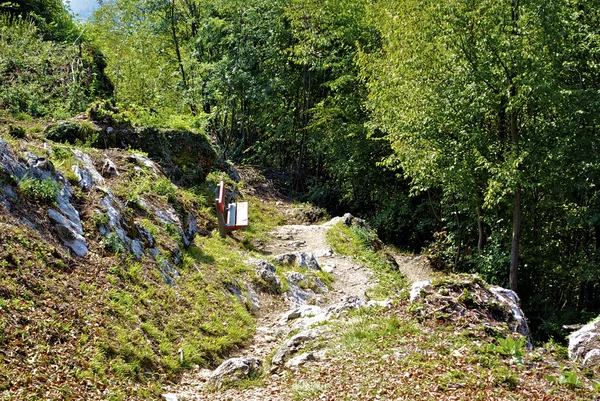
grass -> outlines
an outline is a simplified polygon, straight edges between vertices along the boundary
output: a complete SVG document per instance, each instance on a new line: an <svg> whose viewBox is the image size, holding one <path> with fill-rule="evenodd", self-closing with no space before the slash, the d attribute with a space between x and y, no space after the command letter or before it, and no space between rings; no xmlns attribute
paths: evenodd
<svg viewBox="0 0 600 401"><path fill-rule="evenodd" d="M327 233L326 239L331 246L333 251L338 254L352 257L358 262L370 267L376 275L379 282L376 286L370 289L368 295L374 299L383 299L392 296L396 296L400 294L407 294L406 288L407 284L403 275L392 261L392 257L387 253L374 232L365 228L356 225L348 226L340 222L330 229Z"/></svg>
<svg viewBox="0 0 600 401"><path fill-rule="evenodd" d="M221 238L216 231L207 236L198 236L190 247L182 248L181 263L177 267L181 275L176 288L165 285L160 275L157 262L145 257L141 261L128 256L116 239L97 234L99 227L108 224L107 215L92 208L81 214L91 250L95 255L84 262L71 258L46 230L34 231L4 212L0 221L0 258L3 274L0 280L0 348L11 350L9 355L0 355L0 399L87 399L94 400L157 399L165 383L175 380L185 370L195 366L214 367L233 349L247 341L255 330L254 316L228 291L232 284L250 278L250 270L245 261L253 254L243 239L266 237L264 231L283 221L272 203L261 204L257 199L251 201L253 206L251 232ZM113 191L122 188L121 199L126 198L126 187L148 198L151 204L164 209L168 202L174 209L197 210L200 225L213 218L209 192L204 189L182 189L165 180L152 181L149 174L136 181L127 172L109 183ZM136 207L128 209L129 216L151 233L164 256L170 258L180 238L176 230L156 220L149 211ZM39 188L44 197L50 191L33 180L20 188L26 198L18 207L38 209L37 202L42 200L31 188ZM60 170L69 169L74 160L68 147L55 146L49 155ZM82 198L80 207L85 210L96 195ZM40 225L46 215L34 215L30 218Z"/></svg>
<svg viewBox="0 0 600 401"><path fill-rule="evenodd" d="M510 352L502 353L491 351L488 345L498 341L485 332L484 327L471 327L462 331L454 322L441 323L433 318L422 322L407 311L407 302L403 300L395 304L392 308L352 312L346 319L330 323L337 334L328 345L330 350L327 363L302 370L295 376L286 378L285 384L291 387L288 393L291 399L382 400L411 399L460 399L464 400L507 399L589 399L598 394L593 381L586 379L574 367L564 370L555 366L555 359L550 355L544 355L539 360L539 354L523 352L523 364L515 363L511 346ZM319 394L302 398L304 393L298 383L311 383L307 388L320 388Z"/></svg>

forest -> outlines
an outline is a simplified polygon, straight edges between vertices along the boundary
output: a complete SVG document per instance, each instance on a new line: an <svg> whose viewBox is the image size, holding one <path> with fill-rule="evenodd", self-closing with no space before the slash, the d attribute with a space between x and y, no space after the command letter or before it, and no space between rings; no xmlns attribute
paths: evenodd
<svg viewBox="0 0 600 401"><path fill-rule="evenodd" d="M427 254L436 270L477 273L488 282L516 289L538 338L560 337L563 324L587 321L600 312L600 199L597 192L600 180L600 0L444 0L105 0L90 21L76 22L59 0L0 2L0 108L15 117L29 116L61 119L74 116L92 107L118 110L132 125L189 130L213 137L222 157L236 164L256 166L279 185L291 200L309 201L334 214L350 212L366 219L382 238L403 250Z"/></svg>

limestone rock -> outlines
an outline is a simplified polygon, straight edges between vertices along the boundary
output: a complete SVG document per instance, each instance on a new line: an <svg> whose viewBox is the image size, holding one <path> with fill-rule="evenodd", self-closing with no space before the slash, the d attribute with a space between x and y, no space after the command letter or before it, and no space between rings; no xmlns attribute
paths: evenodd
<svg viewBox="0 0 600 401"><path fill-rule="evenodd" d="M296 356L290 359L286 362L284 366L289 369L297 369L302 366L311 361L313 361L317 360L314 353L310 352L306 352Z"/></svg>
<svg viewBox="0 0 600 401"><path fill-rule="evenodd" d="M290 289L284 293L284 297L289 304L294 307L303 305L309 303L319 303L323 302L323 298L310 289L304 289L293 283L289 283L290 285Z"/></svg>
<svg viewBox="0 0 600 401"><path fill-rule="evenodd" d="M276 371L293 355L303 348L305 344L318 338L323 335L323 330L319 327L314 329L309 329L297 334L284 342L276 352L272 359L272 366L271 371Z"/></svg>
<svg viewBox="0 0 600 401"><path fill-rule="evenodd" d="M209 378L208 383L219 388L226 382L235 382L243 379L255 377L261 373L262 360L254 357L242 357L238 358L232 358L225 361L213 372Z"/></svg>
<svg viewBox="0 0 600 401"><path fill-rule="evenodd" d="M109 191L106 195L99 203L104 209L108 217L108 226L100 227L100 233L106 237L112 232L115 233L127 251L128 252L135 255L139 260L144 254L144 249L141 237L138 230L138 226L133 219L127 213L125 206Z"/></svg>
<svg viewBox="0 0 600 401"><path fill-rule="evenodd" d="M261 260L256 264L255 269L258 277L268 286L268 290L273 293L280 293L282 288L282 284L280 279L276 276L275 271L275 266L269 262L265 260Z"/></svg>
<svg viewBox="0 0 600 401"><path fill-rule="evenodd" d="M278 262L296 266L301 268L305 268L320 271L321 269L315 257L312 253L302 252L292 252L275 256L274 260Z"/></svg>
<svg viewBox="0 0 600 401"><path fill-rule="evenodd" d="M83 236L83 231L80 224L78 225L64 216L63 214L53 209L48 209L48 217L54 222L59 236L65 245L71 249L77 256L85 256L88 251L86 240Z"/></svg>
<svg viewBox="0 0 600 401"><path fill-rule="evenodd" d="M234 283L229 287L229 291L237 298L240 303L246 305L249 310L253 313L258 313L260 306L260 298L258 294L255 290L252 285L245 283L243 285L247 291L244 293L239 283Z"/></svg>
<svg viewBox="0 0 600 401"><path fill-rule="evenodd" d="M412 284L410 292L410 302L413 303L417 301L422 297L422 293L431 291L432 287L431 286L431 282L427 280L425 281L418 281Z"/></svg>
<svg viewBox="0 0 600 401"><path fill-rule="evenodd" d="M157 248L150 248L149 251L150 256L156 261L158 262L161 276L166 284L173 286L177 286L177 282L176 279L180 277L180 273L169 262L161 253Z"/></svg>
<svg viewBox="0 0 600 401"><path fill-rule="evenodd" d="M424 302L429 308L446 309L452 313L463 316L467 313L475 314L479 316L486 316L493 321L506 322L511 330L528 338L528 348L532 348L529 329L526 319L520 307L520 301L517 295L511 290L495 286L488 286L478 276L458 275L449 279L447 283L440 283L434 289L430 281L421 281L413 283L410 293L410 302ZM465 298L467 302L460 299Z"/></svg>
<svg viewBox="0 0 600 401"><path fill-rule="evenodd" d="M129 161L135 163L139 166L144 167L152 171L155 176L163 175L163 174L159 166L153 161L147 157L139 153L135 153L130 156Z"/></svg>
<svg viewBox="0 0 600 401"><path fill-rule="evenodd" d="M569 342L568 351L570 359L576 362L580 362L587 367L596 366L600 364L600 318L597 318L569 336Z"/></svg>
<svg viewBox="0 0 600 401"><path fill-rule="evenodd" d="M0 170L10 175L15 177L17 179L21 179L25 174L27 169L26 165L18 160L14 155L9 148L7 143L0 138Z"/></svg>
<svg viewBox="0 0 600 401"><path fill-rule="evenodd" d="M188 247L191 245L194 239L198 232L198 224L195 216L192 212L188 212L184 219L183 240L185 246Z"/></svg>
<svg viewBox="0 0 600 401"><path fill-rule="evenodd" d="M508 305L512 312L513 325L512 329L520 334L524 336L529 336L530 332L527 321L520 307L520 301L516 293L512 290L497 286L490 286L489 290L494 294L500 303Z"/></svg>
<svg viewBox="0 0 600 401"><path fill-rule="evenodd" d="M114 177L119 175L118 169L114 162L113 162L108 158L107 157L104 161L102 168L102 175L105 177Z"/></svg>
<svg viewBox="0 0 600 401"><path fill-rule="evenodd" d="M91 158L88 154L76 149L72 149L75 159L81 164L72 166L72 171L75 173L79 180L78 185L84 191L88 191L97 186L104 185L104 179L95 167Z"/></svg>

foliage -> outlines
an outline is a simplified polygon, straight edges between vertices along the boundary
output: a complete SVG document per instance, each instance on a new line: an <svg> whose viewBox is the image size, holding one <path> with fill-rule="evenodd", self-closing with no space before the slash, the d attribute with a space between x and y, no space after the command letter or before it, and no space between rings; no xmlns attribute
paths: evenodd
<svg viewBox="0 0 600 401"><path fill-rule="evenodd" d="M63 122L49 127L46 132L46 138L52 141L76 145L92 146L97 141L98 133L89 122L83 121L85 122Z"/></svg>
<svg viewBox="0 0 600 401"><path fill-rule="evenodd" d="M42 33L50 37L50 39L61 42L66 41L75 41L80 34L79 30L65 6L61 0L10 0L12 1L0 3L0 14L5 14L9 16L9 23L19 18L26 19L38 26Z"/></svg>
<svg viewBox="0 0 600 401"><path fill-rule="evenodd" d="M535 2L452 1L442 4L405 0L382 0L374 3L371 11L384 39L381 52L361 54L364 78L368 80L373 133L382 132L394 150L385 163L410 179L413 195L439 195L439 214L443 223L441 241L434 244L439 262L459 271L478 271L495 283L506 284L509 264L516 275L517 264L522 278L519 292L531 317L538 318L547 314L542 305L583 310L583 303L597 310L600 300L590 298L590 288L597 279L596 246L597 237L596 172L600 167L597 148L599 70L596 62L598 51L597 3L575 4L567 1ZM516 276L509 281L516 289Z"/></svg>
<svg viewBox="0 0 600 401"><path fill-rule="evenodd" d="M14 138L18 139L22 139L24 138L26 134L26 130L24 127L17 125L18 126L9 125L9 127L8 134Z"/></svg>
<svg viewBox="0 0 600 401"><path fill-rule="evenodd" d="M507 337L505 338L498 338L498 345L490 344L489 349L493 352L499 353L499 354L511 357L517 362L523 366L523 357L525 353L525 345L526 339L525 337L521 337L517 339L513 337Z"/></svg>
<svg viewBox="0 0 600 401"><path fill-rule="evenodd" d="M96 50L87 44L71 45L48 41L35 23L21 16L12 16L0 13L0 76L4 77L0 83L0 108L7 109L13 114L27 113L33 116L67 116L85 109L88 101L99 93L105 93L107 84L103 77L101 56Z"/></svg>
<svg viewBox="0 0 600 401"><path fill-rule="evenodd" d="M62 186L56 181L50 177L43 179L37 179L39 178L25 176L20 180L18 184L20 192L26 196L30 197L40 202L51 205L56 203Z"/></svg>

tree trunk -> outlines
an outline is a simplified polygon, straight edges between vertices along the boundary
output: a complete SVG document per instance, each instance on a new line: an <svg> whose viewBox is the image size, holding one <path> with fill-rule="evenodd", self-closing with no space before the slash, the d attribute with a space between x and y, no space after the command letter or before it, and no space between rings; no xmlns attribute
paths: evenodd
<svg viewBox="0 0 600 401"><path fill-rule="evenodd" d="M484 247L485 241L485 235L483 223L483 217L481 207L477 206L476 211L477 216L478 236L478 252L482 252Z"/></svg>
<svg viewBox="0 0 600 401"><path fill-rule="evenodd" d="M510 289L517 293L518 266L519 262L519 240L520 234L521 212L521 199L520 201L521 191L520 186L517 186L514 197L513 222L513 230L511 250L510 269L509 279L510 283Z"/></svg>
<svg viewBox="0 0 600 401"><path fill-rule="evenodd" d="M513 217L513 229L511 249L510 270L509 275L510 289L517 293L518 270L519 260L519 245L521 218L521 188L519 183L517 183L514 196ZM510 126L512 143L518 155L518 148L520 136L517 119L518 118L516 110L512 110L510 114ZM514 99L518 93L513 83L510 89L510 97Z"/></svg>

